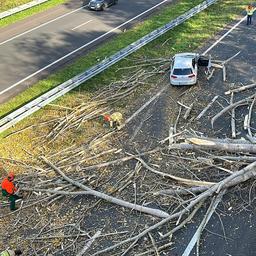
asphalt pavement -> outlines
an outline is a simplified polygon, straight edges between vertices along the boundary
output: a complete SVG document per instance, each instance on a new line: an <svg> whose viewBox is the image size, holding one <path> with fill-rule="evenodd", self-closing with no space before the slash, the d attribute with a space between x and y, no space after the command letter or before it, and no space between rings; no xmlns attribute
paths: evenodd
<svg viewBox="0 0 256 256"><path fill-rule="evenodd" d="M213 215L201 237L200 256L256 256L256 198L255 181L251 181L239 187L235 187L231 192L224 196L223 202L218 206L217 211ZM256 40L256 17L254 17L254 24L247 26L245 20L239 23L231 24L217 36L205 45L205 49L202 49L202 53L208 48L218 42L208 53L216 60L226 60L239 52L239 54L226 65L227 73L227 82L222 82L222 72L216 71L213 77L206 86L210 95L220 95L225 98L224 92L230 89L234 85L250 84L256 82L256 54L255 50ZM176 242L175 247L167 256L178 256L182 255L187 245L194 234L198 225L204 216L204 212L201 212L195 222L187 225L185 229L176 234ZM230 128L225 120L220 118L214 125L214 129L216 136L221 138L225 135L230 138ZM197 255L194 249L190 256ZM224 35L226 36L219 42L217 41ZM239 95L235 95L235 101L238 100ZM252 127L255 127L255 121L253 121ZM207 124L201 123L202 128ZM240 97L245 97L242 93ZM254 110L253 116L256 115ZM238 134L238 137L243 134ZM242 130L244 128L238 127Z"/></svg>
<svg viewBox="0 0 256 256"><path fill-rule="evenodd" d="M6 28L0 30L0 73L1 77L0 90L0 102L4 101L11 96L17 93L30 85L38 79L48 74L55 69L83 51L87 50L105 40L110 36L122 32L126 26L141 19L158 8L161 7L170 0L159 1L159 0L131 0L127 1L119 1L117 5L112 6L105 11L101 12L91 11L79 1L72 1L68 4L59 6L39 14L33 16Z"/></svg>

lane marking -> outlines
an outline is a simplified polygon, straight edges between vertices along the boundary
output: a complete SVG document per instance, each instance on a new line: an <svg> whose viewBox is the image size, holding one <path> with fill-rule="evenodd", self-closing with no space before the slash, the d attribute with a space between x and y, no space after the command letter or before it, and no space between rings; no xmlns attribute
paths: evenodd
<svg viewBox="0 0 256 256"><path fill-rule="evenodd" d="M90 20L88 21L83 23L77 26L72 29L73 31L76 30L76 29L81 27L93 21L94 20Z"/></svg>
<svg viewBox="0 0 256 256"><path fill-rule="evenodd" d="M244 17L237 23L232 27L221 37L212 45L202 54L204 55L206 54L219 43L229 34L238 26L245 20L247 16Z"/></svg>
<svg viewBox="0 0 256 256"><path fill-rule="evenodd" d="M62 57L58 59L44 67L26 77L7 88L0 92L0 96L1 95L20 84L25 81L29 79L43 71L59 62L75 53L88 46L102 38L120 28L130 22L141 16L150 11L156 8L162 4L170 0L165 0L161 2L147 10L134 17L127 21L114 28L98 37L87 43L69 53Z"/></svg>
<svg viewBox="0 0 256 256"><path fill-rule="evenodd" d="M58 17L44 23L33 28L26 31L22 33L12 37L4 41L0 42L0 46L15 39L20 37L33 31L40 28L45 26L55 21L65 17L78 11L84 8L85 7L89 6L88 5L84 5L86 6L83 6L68 13L62 15Z"/></svg>

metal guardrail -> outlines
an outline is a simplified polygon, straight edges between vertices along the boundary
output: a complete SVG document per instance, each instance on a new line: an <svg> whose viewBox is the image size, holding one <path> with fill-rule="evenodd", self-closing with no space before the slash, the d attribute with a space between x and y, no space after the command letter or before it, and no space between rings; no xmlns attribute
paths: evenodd
<svg viewBox="0 0 256 256"><path fill-rule="evenodd" d="M106 69L127 56L136 51L142 47L165 33L180 24L187 20L196 14L200 12L217 1L218 0L209 0L202 3L160 28L159 28L126 47L115 54L104 60L98 64L90 68L84 72L70 79L53 89L34 100L23 106L17 110L9 114L0 120L0 133L6 130L15 124L43 107L58 98L65 94Z"/></svg>
<svg viewBox="0 0 256 256"><path fill-rule="evenodd" d="M35 0L30 2L19 6L8 10L0 13L0 19L2 19L9 16L22 11L30 8L43 3L48 1L50 0Z"/></svg>

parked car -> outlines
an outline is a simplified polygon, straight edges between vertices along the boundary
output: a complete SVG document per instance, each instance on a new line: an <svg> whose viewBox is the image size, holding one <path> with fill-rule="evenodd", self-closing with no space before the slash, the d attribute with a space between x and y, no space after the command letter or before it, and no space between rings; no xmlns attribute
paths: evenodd
<svg viewBox="0 0 256 256"><path fill-rule="evenodd" d="M89 4L88 5L89 9L94 10L103 10L108 7L110 6L118 3L118 0L90 0Z"/></svg>
<svg viewBox="0 0 256 256"><path fill-rule="evenodd" d="M198 68L198 64L199 54L193 53L179 53L181 54L177 54L171 59L170 76L170 83L173 85L181 86L182 85L193 85L197 83Z"/></svg>

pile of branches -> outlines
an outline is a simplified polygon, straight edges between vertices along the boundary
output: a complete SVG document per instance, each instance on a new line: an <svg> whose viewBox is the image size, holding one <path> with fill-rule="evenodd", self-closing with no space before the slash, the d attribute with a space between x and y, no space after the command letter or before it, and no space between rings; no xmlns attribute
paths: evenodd
<svg viewBox="0 0 256 256"><path fill-rule="evenodd" d="M112 135L118 135L123 131L113 131L93 139L86 145L78 147L73 146L50 155L41 155L37 160L37 166L11 160L13 164L26 168L27 172L20 181L26 197L18 211L15 226L21 228L25 225L31 232L21 237L30 244L26 252L41 256L42 250L57 255L97 255L160 255L160 252L173 247L173 235L187 225L201 209L206 209L202 220L182 255L188 256L196 245L197 255L200 249L200 240L203 231L224 195L232 188L256 177L256 146L252 118L256 94L251 92L254 88L254 84L231 88L225 95L231 94L230 101L217 94L201 111L195 110L196 102L176 102L180 108L174 123L170 125L168 137L159 140L156 146L140 153L136 147L127 152L119 145L94 154L91 149ZM76 128L87 118L92 118L105 111L108 104L130 94L138 84L137 76L148 77L150 73L140 72L119 85L113 84L101 95L71 111L65 118L60 118L48 137L54 138L69 128ZM200 122L208 122L214 131L217 121L230 118L230 123L232 138L221 138L207 136L205 132L196 131L190 127ZM29 220L19 213L43 202L42 208L50 218L34 226L36 218L42 218L42 213L37 208ZM126 124L140 115L147 107L167 90L163 87L127 119ZM104 211L109 213L103 217L105 223L118 221L118 226L109 225L106 232L105 224L97 225L84 225L85 219L92 216L96 223ZM71 212L77 216L55 227L48 227L63 217L63 211ZM238 108L247 105L249 111L241 116ZM77 210L76 201L80 198L86 198ZM114 210L119 212L118 216L111 216ZM238 94L237 101L234 102L234 94ZM100 108L100 112L96 112L96 106ZM243 122L243 130L238 130ZM160 73L161 67L155 72ZM247 92L246 96L239 93ZM7 218L8 214L0 217ZM57 240L55 245L52 240ZM122 215L123 220L118 219ZM127 226L127 222L133 223ZM100 97L104 96L107 100Z"/></svg>

